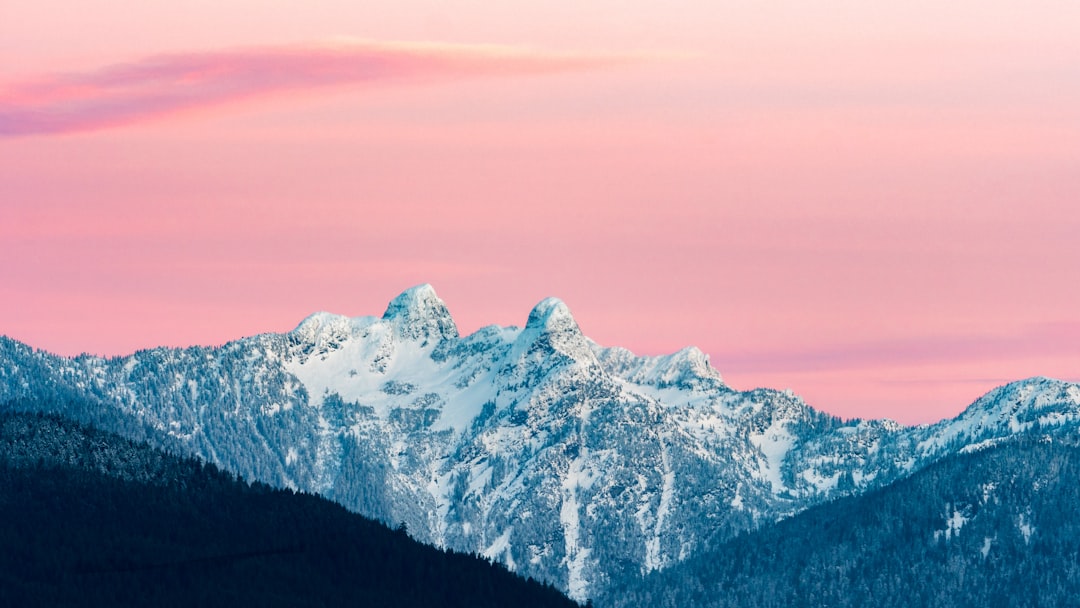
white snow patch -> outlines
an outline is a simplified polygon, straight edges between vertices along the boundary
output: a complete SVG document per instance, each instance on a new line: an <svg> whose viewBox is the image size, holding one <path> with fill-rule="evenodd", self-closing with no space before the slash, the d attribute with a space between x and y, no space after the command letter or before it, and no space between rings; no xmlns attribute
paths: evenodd
<svg viewBox="0 0 1080 608"><path fill-rule="evenodd" d="M580 455L571 462L567 474L562 483L562 502L560 510L560 521L563 527L565 543L565 554L564 563L568 570L568 596L581 603L587 599L588 583L584 573L585 565L591 549L580 545L580 505L577 497L580 489L591 485L591 473L585 469L585 459L588 453L588 449L582 446Z"/></svg>
<svg viewBox="0 0 1080 608"><path fill-rule="evenodd" d="M740 492L741 487L736 489L736 493L734 498L730 502L731 506L736 509L743 509L744 505L743 499Z"/></svg>
<svg viewBox="0 0 1080 608"><path fill-rule="evenodd" d="M655 518L655 525L652 538L646 542L646 551L644 567L646 573L660 568L665 564L660 552L661 536L664 530L663 526L671 508L671 504L674 492L674 485L675 473L671 466L668 448L664 441L667 438L662 436L660 440L662 466L663 468L661 495Z"/></svg>
<svg viewBox="0 0 1080 608"><path fill-rule="evenodd" d="M840 470L829 476L824 476L818 470L810 468L803 472L801 476L809 483L820 493L828 492L834 490L838 485L841 474Z"/></svg>
<svg viewBox="0 0 1080 608"><path fill-rule="evenodd" d="M946 525L947 527L945 533L947 541L952 536L957 536L961 528L967 523L968 519L958 510L954 509L951 517L946 520Z"/></svg>
<svg viewBox="0 0 1080 608"><path fill-rule="evenodd" d="M551 546L545 543L543 547L533 544L528 545L529 556L529 563L533 565L538 565L542 562L544 558L551 555Z"/></svg>
<svg viewBox="0 0 1080 608"><path fill-rule="evenodd" d="M787 489L782 477L782 465L785 457L793 446L795 439L784 427L784 420L775 420L763 433L750 435L750 442L760 450L763 456L763 460L759 461L759 477L769 482L772 486L772 493L777 494Z"/></svg>
<svg viewBox="0 0 1080 608"><path fill-rule="evenodd" d="M945 524L946 526L944 530L938 530L934 532L934 539L937 540L943 535L947 541L958 535L960 530L968 522L968 518L958 509L953 505L947 503L945 507L946 517Z"/></svg>
<svg viewBox="0 0 1080 608"><path fill-rule="evenodd" d="M285 464L288 466L293 464L297 461L298 457L298 453L296 449L291 446L287 451L285 460Z"/></svg>
<svg viewBox="0 0 1080 608"><path fill-rule="evenodd" d="M877 471L866 472L860 469L857 469L852 472L852 477L855 484L860 487L873 481L877 477L878 473Z"/></svg>
<svg viewBox="0 0 1080 608"><path fill-rule="evenodd" d="M395 322L368 317L350 319L331 315L314 315L333 326L323 331L333 331L333 348L318 350L309 356L292 358L284 367L299 379L310 396L312 406L320 407L327 395L336 394L347 404L358 403L372 409L376 418L386 420L393 409L414 407L414 402L423 395L437 394L436 402L426 406L438 409L439 415L430 427L432 431L451 430L459 434L467 430L483 410L485 404L497 401L494 376L498 371L485 356L470 358L455 366L431 359L436 343L405 339L395 333ZM512 343L521 330L517 328L500 328L491 326L460 340L480 342L489 347ZM321 346L324 337L303 334ZM404 390L386 390L391 381ZM310 333L319 329L317 323L304 330Z"/></svg>
<svg viewBox="0 0 1080 608"><path fill-rule="evenodd" d="M435 507L434 512L429 514L428 518L431 523L434 545L441 547L445 546L445 538L448 516L451 503L449 496L452 490L452 481L453 475L452 471L439 472L446 460L445 458L432 461L430 465L431 480L427 486L427 491L432 497Z"/></svg>
<svg viewBox="0 0 1080 608"><path fill-rule="evenodd" d="M1039 423L1043 428L1047 427L1064 425L1065 423L1075 419L1074 415L1058 412L1051 412L1039 417Z"/></svg>
<svg viewBox="0 0 1080 608"><path fill-rule="evenodd" d="M980 550L983 559L987 558L990 551L992 545L993 539L992 537L985 537L983 545Z"/></svg>
<svg viewBox="0 0 1080 608"><path fill-rule="evenodd" d="M1007 437L1000 437L996 438L992 438L964 446L959 451L959 453L965 454L979 451L999 444L1008 439Z"/></svg>
<svg viewBox="0 0 1080 608"><path fill-rule="evenodd" d="M517 570L516 565L513 559L511 550L510 537L514 527L509 527L487 548L482 553L482 555L492 561L497 561L501 557L505 557L505 563L511 571Z"/></svg>
<svg viewBox="0 0 1080 608"><path fill-rule="evenodd" d="M1019 514L1017 526L1024 539L1025 543L1030 543L1031 536L1035 533L1035 528L1030 521L1026 518L1024 514Z"/></svg>
<svg viewBox="0 0 1080 608"><path fill-rule="evenodd" d="M469 481L467 494L474 494L480 496L484 495L484 491L491 482L493 471L491 466L486 462L482 464L474 465L469 472Z"/></svg>

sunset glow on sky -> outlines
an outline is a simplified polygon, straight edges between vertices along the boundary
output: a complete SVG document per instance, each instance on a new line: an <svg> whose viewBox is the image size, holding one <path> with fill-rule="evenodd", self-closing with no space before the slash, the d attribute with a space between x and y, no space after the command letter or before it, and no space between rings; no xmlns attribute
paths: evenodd
<svg viewBox="0 0 1080 608"><path fill-rule="evenodd" d="M995 385L1034 375L1080 380L1080 3L1060 1L910 2L433 2L185 2L86 0L77 9L56 0L4 0L0 10L0 333L59 354L121 354L156 345L216 344L255 333L289 330L314 310L377 316L393 296L418 283L432 283L466 334L490 323L522 325L532 306L548 295L563 298L591 339L650 355L699 345L733 388L790 388L820 409L846 417L889 417L911 424L951 416Z"/></svg>

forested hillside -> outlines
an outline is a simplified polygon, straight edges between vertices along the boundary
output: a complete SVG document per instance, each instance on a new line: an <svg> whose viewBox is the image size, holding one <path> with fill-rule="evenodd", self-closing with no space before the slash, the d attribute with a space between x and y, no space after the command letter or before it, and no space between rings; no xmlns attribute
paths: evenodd
<svg viewBox="0 0 1080 608"><path fill-rule="evenodd" d="M519 578L481 558L439 551L411 540L404 529L392 530L320 498L246 483L199 461L171 456L146 446L52 416L9 414L0 416L0 598L0 606L338 606L502 606L571 607L576 605L553 588Z"/></svg>
<svg viewBox="0 0 1080 608"><path fill-rule="evenodd" d="M1076 516L1080 498L1080 445L1076 436L1053 438L1023 437L982 451L950 457L902 481L862 496L840 499L740 537L669 570L649 576L639 585L612 593L597 604L608 606L722 607L863 606L915 607L1060 606L1075 605L1080 593L1080 520Z"/></svg>

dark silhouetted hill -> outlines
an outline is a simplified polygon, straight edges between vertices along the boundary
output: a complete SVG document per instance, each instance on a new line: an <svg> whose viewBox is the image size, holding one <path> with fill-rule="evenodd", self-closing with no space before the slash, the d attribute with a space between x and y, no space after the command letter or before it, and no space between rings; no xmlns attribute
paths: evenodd
<svg viewBox="0 0 1080 608"><path fill-rule="evenodd" d="M481 558L441 551L411 540L404 529L392 530L318 497L249 484L200 461L176 456L53 416L0 414L0 590L0 606L272 606L487 607L506 606L571 607L577 606L552 587L525 580Z"/></svg>

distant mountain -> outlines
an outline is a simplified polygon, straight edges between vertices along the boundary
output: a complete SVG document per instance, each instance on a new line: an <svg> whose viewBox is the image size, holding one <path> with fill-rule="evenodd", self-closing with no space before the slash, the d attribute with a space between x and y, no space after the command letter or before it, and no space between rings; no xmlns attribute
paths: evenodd
<svg viewBox="0 0 1080 608"><path fill-rule="evenodd" d="M1080 500L1080 450L1076 434L1063 437L1023 437L970 453L950 456L888 487L815 507L788 519L741 536L637 583L612 590L596 604L611 608L649 606L716 608L827 606L834 608L876 606L923 608L981 608L989 606L1075 606L1080 593L1080 520L1075 516Z"/></svg>
<svg viewBox="0 0 1080 608"><path fill-rule="evenodd" d="M281 606L486 607L522 606L572 608L575 604L553 588L519 578L483 559L436 550L323 499L246 483L199 461L175 457L149 447L55 417L0 414L0 547L0 606Z"/></svg>
<svg viewBox="0 0 1080 608"><path fill-rule="evenodd" d="M729 388L701 351L691 347L668 356L642 357L620 348L601 347L584 336L566 306L555 298L544 300L531 311L523 328L490 326L462 338L444 303L425 284L395 297L381 317L350 318L324 313L313 314L290 333L257 335L215 348L153 349L118 358L58 357L0 338L0 401L9 410L44 409L204 459L248 479L321 494L351 509L393 525L404 523L415 538L434 545L483 554L521 574L553 583L579 601L688 559L739 534L839 497L863 493L907 477L941 458L1021 434L1067 432L1080 422L1080 386L1039 377L1002 387L983 397L957 418L929 426L905 427L889 421L843 421L812 409L792 393L764 389L742 392Z"/></svg>

